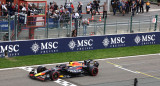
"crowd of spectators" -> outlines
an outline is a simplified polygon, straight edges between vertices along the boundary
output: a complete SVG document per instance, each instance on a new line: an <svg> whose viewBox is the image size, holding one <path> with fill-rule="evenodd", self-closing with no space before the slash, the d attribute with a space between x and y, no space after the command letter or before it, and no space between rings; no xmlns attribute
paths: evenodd
<svg viewBox="0 0 160 86"><path fill-rule="evenodd" d="M111 4L113 9L113 15L115 15L117 11L117 10L121 13L122 13L124 17L125 13L127 13L131 12L133 17L134 16L136 11L137 15L139 13L144 13L144 4L146 7L146 12L148 12L150 7L150 3L148 0L145 4L144 0L126 0L128 1L123 0L119 1L120 0L111 0Z"/></svg>
<svg viewBox="0 0 160 86"><path fill-rule="evenodd" d="M2 4L0 6L1 11L0 14L2 16L7 16L9 11L9 15L11 15L11 16L15 14L15 13L18 9L18 5L10 2L4 3L3 1Z"/></svg>

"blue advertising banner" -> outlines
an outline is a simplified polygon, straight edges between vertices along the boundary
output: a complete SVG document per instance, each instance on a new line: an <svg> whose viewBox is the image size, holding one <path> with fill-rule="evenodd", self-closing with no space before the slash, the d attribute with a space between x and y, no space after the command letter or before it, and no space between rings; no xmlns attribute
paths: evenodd
<svg viewBox="0 0 160 86"><path fill-rule="evenodd" d="M17 56L34 55L52 53L67 52L80 51L91 50L109 48L125 47L132 46L140 46L147 45L160 44L160 32L154 32L150 33L142 33L130 34L112 35L98 36L82 37L68 38L52 39L40 40L22 41L8 42L4 42L0 43L0 57L4 57L6 53L9 57Z"/></svg>
<svg viewBox="0 0 160 86"><path fill-rule="evenodd" d="M8 21L0 21L0 26L2 31L8 31ZM12 30L14 27L14 23L13 19L10 23L11 26L10 26Z"/></svg>
<svg viewBox="0 0 160 86"><path fill-rule="evenodd" d="M51 28L58 28L58 22L59 24L58 19L54 18L49 18L48 21L48 27Z"/></svg>

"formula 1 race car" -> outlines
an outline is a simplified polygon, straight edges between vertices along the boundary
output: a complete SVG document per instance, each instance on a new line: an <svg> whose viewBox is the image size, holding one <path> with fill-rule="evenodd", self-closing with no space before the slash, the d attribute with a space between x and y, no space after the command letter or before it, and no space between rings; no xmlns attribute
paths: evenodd
<svg viewBox="0 0 160 86"><path fill-rule="evenodd" d="M29 77L33 79L42 80L42 81L49 80L56 80L60 78L67 78L86 75L96 76L98 73L98 69L99 63L97 61L89 60L84 60L84 62L74 62L70 61L69 64L64 64L56 65L56 67L55 68L47 69L46 67L40 66L36 69L34 69L29 73Z"/></svg>

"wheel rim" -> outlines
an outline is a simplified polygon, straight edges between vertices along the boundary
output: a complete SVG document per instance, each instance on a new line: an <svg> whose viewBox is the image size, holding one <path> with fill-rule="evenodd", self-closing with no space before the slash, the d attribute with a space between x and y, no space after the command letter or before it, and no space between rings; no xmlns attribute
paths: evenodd
<svg viewBox="0 0 160 86"><path fill-rule="evenodd" d="M56 72L55 74L54 72L52 76L53 80L57 80L59 77L59 73Z"/></svg>
<svg viewBox="0 0 160 86"><path fill-rule="evenodd" d="M96 76L98 72L98 69L97 68L93 68L92 72L93 76Z"/></svg>

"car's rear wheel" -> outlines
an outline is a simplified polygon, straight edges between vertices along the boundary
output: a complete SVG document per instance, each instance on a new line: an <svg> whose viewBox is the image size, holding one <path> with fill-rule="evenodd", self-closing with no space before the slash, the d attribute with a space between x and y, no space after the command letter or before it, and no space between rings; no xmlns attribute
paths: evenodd
<svg viewBox="0 0 160 86"><path fill-rule="evenodd" d="M34 79L34 72L32 70L29 74L29 77L33 79Z"/></svg>
<svg viewBox="0 0 160 86"><path fill-rule="evenodd" d="M90 75L92 76L96 76L98 73L98 68L93 66L89 68Z"/></svg>
<svg viewBox="0 0 160 86"><path fill-rule="evenodd" d="M55 80L59 79L59 75L60 76L59 72L55 71L52 71L50 74L50 78L51 80Z"/></svg>
<svg viewBox="0 0 160 86"><path fill-rule="evenodd" d="M46 70L46 68L42 66L39 66L37 69L37 73L39 73Z"/></svg>

